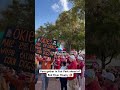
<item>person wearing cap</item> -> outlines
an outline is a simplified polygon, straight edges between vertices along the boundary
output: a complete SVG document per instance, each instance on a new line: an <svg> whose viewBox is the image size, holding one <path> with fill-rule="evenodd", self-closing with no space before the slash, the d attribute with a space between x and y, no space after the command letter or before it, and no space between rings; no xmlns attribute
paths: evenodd
<svg viewBox="0 0 120 90"><path fill-rule="evenodd" d="M68 81L67 86L68 90L76 90L77 80L77 76L75 72L73 76L74 77L68 77L67 79ZM77 63L74 55L71 55L69 60L70 62L70 63L67 67L67 69L77 69Z"/></svg>
<svg viewBox="0 0 120 90"><path fill-rule="evenodd" d="M115 85L114 80L115 82L115 77L113 73L109 72L105 72L107 73L102 74L102 76L104 79L104 83L103 90L118 90L118 87Z"/></svg>
<svg viewBox="0 0 120 90"><path fill-rule="evenodd" d="M82 73L83 75L83 67L85 66L84 61L84 59L80 56L77 57L78 62L77 69L81 69L81 75L80 73L81 79L83 77Z"/></svg>
<svg viewBox="0 0 120 90"><path fill-rule="evenodd" d="M85 90L102 90L102 89L99 84L99 83L96 79L95 73L93 69L89 69L85 70Z"/></svg>

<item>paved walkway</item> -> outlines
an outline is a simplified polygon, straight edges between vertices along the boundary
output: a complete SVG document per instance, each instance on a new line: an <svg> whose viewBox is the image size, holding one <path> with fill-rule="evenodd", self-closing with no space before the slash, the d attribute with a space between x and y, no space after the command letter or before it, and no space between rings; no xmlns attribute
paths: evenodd
<svg viewBox="0 0 120 90"><path fill-rule="evenodd" d="M54 78L50 78L48 88L48 90L60 90L60 84L59 80L57 80ZM40 77L36 85L35 86L35 90L41 90L41 87L42 83L40 79Z"/></svg>
<svg viewBox="0 0 120 90"><path fill-rule="evenodd" d="M59 80L56 80L56 78L50 78L49 81L48 90L60 90L60 84ZM42 83L40 79L40 76L39 79L36 85L35 86L35 90L41 90ZM84 79L82 83L84 84L81 85L83 85L82 89L78 89L81 90L85 90L84 85L85 82L84 81Z"/></svg>

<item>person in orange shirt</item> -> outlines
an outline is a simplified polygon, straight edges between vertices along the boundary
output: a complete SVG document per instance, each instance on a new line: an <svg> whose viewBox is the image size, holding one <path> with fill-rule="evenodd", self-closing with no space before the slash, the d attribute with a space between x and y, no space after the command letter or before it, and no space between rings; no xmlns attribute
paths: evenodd
<svg viewBox="0 0 120 90"><path fill-rule="evenodd" d="M41 69L51 69L51 65L53 61L53 60L50 59L52 58L45 56L44 57L42 61L41 59L42 64ZM44 72L43 74L42 72L41 77L42 82L42 86L41 90L47 90L49 81L49 79Z"/></svg>

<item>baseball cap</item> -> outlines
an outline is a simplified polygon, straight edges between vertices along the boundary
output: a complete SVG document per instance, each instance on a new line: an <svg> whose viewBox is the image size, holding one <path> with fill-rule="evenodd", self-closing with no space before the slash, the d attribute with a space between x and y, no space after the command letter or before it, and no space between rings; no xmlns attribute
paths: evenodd
<svg viewBox="0 0 120 90"><path fill-rule="evenodd" d="M74 55L72 55L71 54L70 59L75 60L76 59Z"/></svg>
<svg viewBox="0 0 120 90"><path fill-rule="evenodd" d="M82 60L84 59L80 56L78 56L77 58L78 60Z"/></svg>
<svg viewBox="0 0 120 90"><path fill-rule="evenodd" d="M103 77L106 79L113 81L115 81L115 77L113 73L109 72L107 73L102 74L102 78Z"/></svg>

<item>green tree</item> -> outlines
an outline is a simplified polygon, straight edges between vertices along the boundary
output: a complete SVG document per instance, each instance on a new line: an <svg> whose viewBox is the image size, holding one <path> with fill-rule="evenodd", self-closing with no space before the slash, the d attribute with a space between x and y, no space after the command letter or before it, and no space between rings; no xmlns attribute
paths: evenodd
<svg viewBox="0 0 120 90"><path fill-rule="evenodd" d="M57 39L57 40L61 41L61 40L65 42L66 45L65 46L67 50L67 51L71 52L69 51L73 48L77 50L84 49L85 47L85 17L84 4L84 0L80 0L80 2L76 2L78 3L71 1L69 1L73 3L73 7L68 11L65 11L61 13L55 23L56 24L47 23L43 26L44 28L44 30L40 27L37 32L38 33L40 33L37 35L41 35L40 36L44 34L45 37Z"/></svg>
<svg viewBox="0 0 120 90"><path fill-rule="evenodd" d="M8 6L9 7L5 10L1 12L2 16L3 16L2 25L1 25L4 31L6 27L9 26L15 26L24 28L30 30L28 29L32 30L30 29L34 30L34 1L32 0L23 0L25 1L21 0L23 1L19 0L12 0L12 4Z"/></svg>
<svg viewBox="0 0 120 90"><path fill-rule="evenodd" d="M64 12L59 15L59 17L56 22L56 27L57 25L59 32L60 30L61 38L61 39L65 41L66 45L66 47L68 50L68 51L72 50L70 49L73 48L77 50L84 49L85 47L85 4L84 0L71 0L69 1L73 3L73 7L68 11Z"/></svg>
<svg viewBox="0 0 120 90"><path fill-rule="evenodd" d="M57 21L56 22L56 26L59 28L56 30L60 31L60 37L64 42L65 40L67 50L69 51L72 49L70 48L74 48L78 50L79 50L83 48L84 48L85 45L84 44L85 40L84 42L84 34L85 36L84 27L84 20L80 20L77 14L76 16L75 16L72 11L73 10L67 12L63 12L62 15L61 13Z"/></svg>
<svg viewBox="0 0 120 90"><path fill-rule="evenodd" d="M120 9L120 4L119 0L107 0L100 2L95 2L93 5L89 2L86 6L89 6L86 9L86 27L86 54L95 54L102 62L102 68L104 69L106 65L108 65L111 61L114 58L119 54L120 54L120 36L120 22L119 24L120 17L118 12ZM92 5L92 6L91 8L91 4Z"/></svg>
<svg viewBox="0 0 120 90"><path fill-rule="evenodd" d="M59 39L59 34L57 30L56 25L54 25L48 22L49 23L45 23L44 26L40 26L40 29L39 27L37 31L36 29L36 32L38 36L36 36L36 38L40 36L43 36L47 38L54 39L52 38L57 39Z"/></svg>

